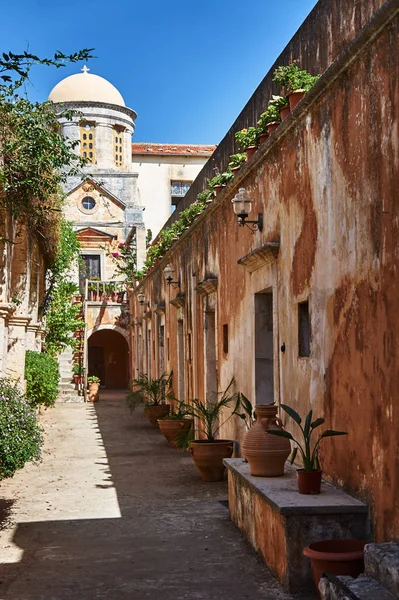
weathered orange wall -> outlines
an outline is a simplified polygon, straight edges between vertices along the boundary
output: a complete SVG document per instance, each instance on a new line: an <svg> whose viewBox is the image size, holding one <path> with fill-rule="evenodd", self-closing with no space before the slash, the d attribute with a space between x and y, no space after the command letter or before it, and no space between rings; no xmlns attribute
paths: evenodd
<svg viewBox="0 0 399 600"><path fill-rule="evenodd" d="M195 304L197 312L196 361L189 361L186 347L186 367L192 373L197 370L197 396L204 399L203 314L207 302L216 302L219 388L224 388L234 374L238 389L254 399L253 294L272 287L276 298L275 333L275 391L278 401L292 405L303 415L312 407L316 416L325 416L327 426L348 431L348 437L325 441L322 453L323 470L334 482L371 503L376 540L399 538L398 434L399 312L399 286L396 270L398 255L398 203L396 191L399 178L398 131L399 82L398 77L398 17L391 11L391 21L366 29L362 39L319 82L296 111L258 151L244 169L151 272L140 286L151 304L164 304L171 356L166 366L177 374L176 327L178 309L185 316L185 342L193 331L192 312ZM253 234L237 225L230 200L243 184L255 201L253 215L262 210L265 223L263 232ZM311 357L298 359L297 303L309 298L312 334ZM276 262L251 270L236 261L272 240L280 240L280 249ZM161 271L170 262L182 278L181 290L166 287ZM193 274L197 283L217 277L217 291L207 297L192 291ZM231 419L222 430L222 436L243 439L244 423ZM229 355L222 354L222 323L229 323ZM184 308L177 309L168 302L178 294L184 294ZM194 395L194 375L186 388L187 398ZM140 309L132 298L132 311L140 321ZM285 354L278 350L285 343Z"/></svg>

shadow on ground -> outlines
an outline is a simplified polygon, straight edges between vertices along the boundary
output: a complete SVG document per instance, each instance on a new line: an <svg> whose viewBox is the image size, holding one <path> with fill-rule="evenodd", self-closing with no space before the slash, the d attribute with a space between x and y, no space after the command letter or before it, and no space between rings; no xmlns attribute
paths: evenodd
<svg viewBox="0 0 399 600"><path fill-rule="evenodd" d="M119 600L246 600L286 600L292 597L283 593L276 581L242 538L228 518L226 482L211 484L202 483L189 455L167 447L165 440L158 430L152 428L141 412L133 415L128 414L122 393L105 393L95 406L82 406L82 411L88 411L97 428L98 443L103 444L106 458L95 461L101 470L101 476L94 484L97 490L112 488L116 491L121 517L19 523L13 542L24 551L20 564L2 565L2 579L8 583L4 600L87 600L96 599ZM79 502L78 490L74 501Z"/></svg>

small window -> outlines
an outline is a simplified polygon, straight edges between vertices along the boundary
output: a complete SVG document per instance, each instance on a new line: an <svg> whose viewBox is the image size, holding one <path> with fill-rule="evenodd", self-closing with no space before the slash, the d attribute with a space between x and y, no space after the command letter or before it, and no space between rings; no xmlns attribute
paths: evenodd
<svg viewBox="0 0 399 600"><path fill-rule="evenodd" d="M310 322L309 307L309 302L305 301L298 304L298 353L299 357L310 357L311 332Z"/></svg>
<svg viewBox="0 0 399 600"><path fill-rule="evenodd" d="M96 162L95 157L95 134L94 136L95 128L95 123L93 122L80 123L80 136L81 156L89 160L87 161L93 164ZM86 150L88 146L93 151L87 154ZM90 144L87 143L87 140L90 140Z"/></svg>
<svg viewBox="0 0 399 600"><path fill-rule="evenodd" d="M228 328L228 324L224 324L223 327L223 352L226 354L228 354L229 348L229 343Z"/></svg>
<svg viewBox="0 0 399 600"><path fill-rule="evenodd" d="M115 155L115 165L119 167L123 166L124 158L123 148L122 143L123 138L121 136L122 131L123 131L121 127L115 127L114 130Z"/></svg>
<svg viewBox="0 0 399 600"><path fill-rule="evenodd" d="M82 203L82 207L86 210L92 210L94 209L96 205L96 202L93 197L87 196L83 198Z"/></svg>

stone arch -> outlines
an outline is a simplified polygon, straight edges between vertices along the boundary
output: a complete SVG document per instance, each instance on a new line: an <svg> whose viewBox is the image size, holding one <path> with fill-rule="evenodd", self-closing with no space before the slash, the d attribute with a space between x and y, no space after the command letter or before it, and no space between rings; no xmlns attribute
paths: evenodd
<svg viewBox="0 0 399 600"><path fill-rule="evenodd" d="M101 379L101 385L109 389L127 389L129 384L129 373L130 369L129 358L129 339L128 334L123 328L113 325L106 324L95 327L88 332L87 352L88 356L88 375L95 375Z"/></svg>

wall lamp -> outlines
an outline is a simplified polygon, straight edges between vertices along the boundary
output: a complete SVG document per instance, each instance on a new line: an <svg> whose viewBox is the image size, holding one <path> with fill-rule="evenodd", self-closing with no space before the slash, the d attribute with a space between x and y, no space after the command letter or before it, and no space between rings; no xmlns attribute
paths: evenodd
<svg viewBox="0 0 399 600"><path fill-rule="evenodd" d="M246 220L252 210L252 206L253 200L249 196L245 188L239 188L239 190L235 197L232 200L234 212L238 217L238 222L239 226L247 226L253 233L256 231L263 231L263 213L258 213L258 220Z"/></svg>
<svg viewBox="0 0 399 600"><path fill-rule="evenodd" d="M178 281L173 281L173 275L175 272L174 268L169 264L163 269L164 276L168 286L172 285L175 287L180 287L181 282L180 278L180 274L179 276L177 280Z"/></svg>

